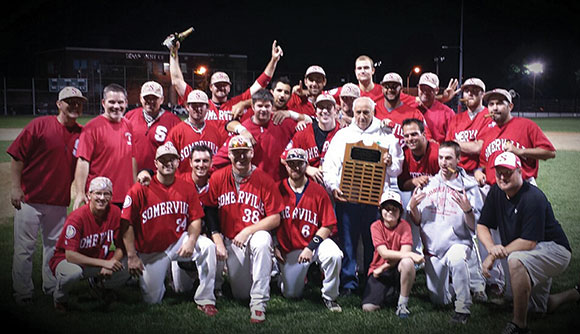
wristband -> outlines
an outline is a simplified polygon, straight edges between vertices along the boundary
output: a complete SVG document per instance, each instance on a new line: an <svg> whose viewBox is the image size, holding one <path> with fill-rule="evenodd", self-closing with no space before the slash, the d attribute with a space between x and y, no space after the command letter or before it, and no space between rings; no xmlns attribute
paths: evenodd
<svg viewBox="0 0 580 334"><path fill-rule="evenodd" d="M473 208L471 208L467 211L464 211L464 214L469 214L473 212Z"/></svg>
<svg viewBox="0 0 580 334"><path fill-rule="evenodd" d="M256 80L259 84L261 87L265 88L269 83L271 79L271 77L264 73L262 73Z"/></svg>
<svg viewBox="0 0 580 334"><path fill-rule="evenodd" d="M307 247L308 248L312 251L313 251L318 248L318 247L323 240L322 239L322 238L317 235L314 235Z"/></svg>

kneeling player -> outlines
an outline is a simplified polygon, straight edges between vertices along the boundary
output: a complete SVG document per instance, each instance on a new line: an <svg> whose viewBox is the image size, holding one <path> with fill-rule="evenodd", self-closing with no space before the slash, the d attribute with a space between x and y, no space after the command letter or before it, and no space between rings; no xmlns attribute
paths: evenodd
<svg viewBox="0 0 580 334"><path fill-rule="evenodd" d="M384 192L381 198L380 209L380 219L371 225L371 233L375 249L373 259L369 268L367 284L363 295L362 304L363 311L375 311L385 304L389 298L396 296L391 291L399 291L396 315L402 318L407 318L410 313L407 307L410 293L415 280L415 264L424 262L424 256L412 251L413 242L410 224L401 218L403 211L401 197L397 192Z"/></svg>
<svg viewBox="0 0 580 334"><path fill-rule="evenodd" d="M122 214L122 222L124 230L123 239L127 254L130 274L141 276L140 283L145 302L152 304L161 302L165 291L165 277L172 260L195 261L198 271L200 283L194 297L199 309L209 316L217 314L213 290L215 281L216 254L214 242L204 236L200 235L203 212L195 187L174 176L179 164L179 156L174 146L169 142L157 148L155 164L157 171L147 187L137 183L130 189L126 197Z"/></svg>
<svg viewBox="0 0 580 334"><path fill-rule="evenodd" d="M303 149L295 148L288 151L285 161L289 178L281 181L279 185L279 189L284 201L285 208L283 212L281 225L277 232L277 236L279 244L276 254L281 264L281 278L280 285L283 295L288 298L297 298L302 295L309 266L315 262L320 264L324 277L321 291L324 304L330 311L337 312L343 311L336 301L339 294L339 281L342 257L342 253L338 246L328 237L331 232L331 228L337 223L329 195L323 187L314 182L310 182L305 173L308 164L307 154Z"/></svg>

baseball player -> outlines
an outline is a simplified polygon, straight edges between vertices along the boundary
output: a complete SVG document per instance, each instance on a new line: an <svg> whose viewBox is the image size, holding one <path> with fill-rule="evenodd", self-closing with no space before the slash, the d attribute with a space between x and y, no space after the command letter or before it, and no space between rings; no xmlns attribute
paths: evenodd
<svg viewBox="0 0 580 334"><path fill-rule="evenodd" d="M288 108L297 112L303 114L313 117L317 114L314 105L317 97L324 92L324 88L327 82L326 74L323 68L317 65L311 65L306 70L304 78L304 83L305 87L302 86L302 81L300 81L299 85L293 89L293 92L287 104Z"/></svg>
<svg viewBox="0 0 580 334"><path fill-rule="evenodd" d="M277 240L279 244L277 248L277 257L281 264L280 287L284 296L288 298L296 298L301 297L304 289L306 276L310 265L317 262L320 266L324 277L321 291L324 304L331 311L341 313L342 309L336 300L339 295L339 279L342 256L342 252L329 236L336 219L331 201L325 189L317 183L310 182L306 174L308 160L306 151L300 148L293 148L285 155L286 167L289 177L279 183L279 189L285 205L280 226L277 232Z"/></svg>
<svg viewBox="0 0 580 334"><path fill-rule="evenodd" d="M179 155L171 143L167 143L157 148L155 164L157 171L147 187L137 183L127 193L122 212L123 240L127 254L129 272L133 275L140 275L140 284L145 302L149 304L161 303L165 290L164 280L172 260L195 261L199 276L200 283L194 297L199 310L210 316L217 315L213 290L216 270L215 244L201 234L201 219L204 214L195 188L175 176L179 161Z"/></svg>
<svg viewBox="0 0 580 334"><path fill-rule="evenodd" d="M116 206L110 205L113 189L111 181L105 177L96 177L91 180L87 194L88 203L71 213L66 220L62 233L58 241L54 255L50 261L50 266L55 275L57 282L53 297L55 308L60 311L67 311L69 292L75 283L83 279L91 279L92 284L100 284L106 289L110 289L124 286L130 276L123 262L122 240L120 230L121 209Z"/></svg>
<svg viewBox="0 0 580 334"><path fill-rule="evenodd" d="M208 197L208 206L217 207L218 211L219 226L225 238L228 274L233 294L236 299L250 299L250 307L251 311L250 322L255 323L265 322L266 305L270 296L270 276L272 269L273 244L270 232L279 226L281 213L284 207L281 197L272 178L267 174L251 164L252 156L254 152L250 141L244 137L238 135L231 138L228 144L229 156L231 164L212 173Z"/></svg>
<svg viewBox="0 0 580 334"><path fill-rule="evenodd" d="M432 302L441 305L452 303L452 295L449 277L456 296L455 305L455 311L450 322L465 324L470 316L470 307L472 303L470 291L470 279L468 263L472 247L472 236L483 204L483 200L477 184L461 167L457 167L460 157L460 147L456 142L448 141L440 145L438 158L440 170L423 189L416 187L408 205L412 222L421 227L421 238L423 242L425 258L425 270L427 285Z"/></svg>
<svg viewBox="0 0 580 334"><path fill-rule="evenodd" d="M188 118L171 129L167 137L167 142L171 142L179 152L180 156L180 160L179 173L191 173L191 168L189 161L193 146L200 144L207 145L211 150L214 155L223 144L227 137L217 128L215 122L207 122L206 118L209 102L207 95L202 90L192 90L187 97L187 101L186 108L189 114Z"/></svg>
<svg viewBox="0 0 580 334"><path fill-rule="evenodd" d="M360 88L356 85L352 83L347 83L342 86L338 94L339 98L338 105L339 103L338 120L341 128L348 126L352 121L353 113L352 107L355 99L361 96Z"/></svg>
<svg viewBox="0 0 580 334"><path fill-rule="evenodd" d="M133 144L135 148L135 157L138 170L148 169L154 171L154 158L157 147L164 143L170 130L177 124L181 123L181 119L177 115L161 108L164 98L163 87L158 83L154 81L148 81L143 84L141 88L140 97L141 107L133 109L127 112L124 117L131 124L133 132Z"/></svg>
<svg viewBox="0 0 580 334"><path fill-rule="evenodd" d="M75 173L74 188L77 195L73 203L73 210L85 203L86 199L85 195L91 180L97 176L109 177L115 186L116 191L113 195L112 203L121 207L123 202L123 197L136 179L136 161L134 157L132 127L123 116L127 106L127 94L124 88L116 84L112 84L104 87L102 104L104 113L88 122L84 127L80 137L76 154L78 158Z"/></svg>
<svg viewBox="0 0 580 334"><path fill-rule="evenodd" d="M43 254L42 259L42 283L43 291L48 294L53 292L56 282L48 263L53 254L56 243L64 224L71 198L70 189L73 180L76 161L75 152L82 127L76 121L82 113L86 99L78 89L73 87L65 87L59 92L57 101L58 115L34 118L22 131L6 151L11 157L10 165L12 186L10 195L12 204L16 210L14 214L14 250L12 266L12 276L15 301L20 305L31 304L34 291L32 276L33 256L39 231L42 235Z"/></svg>
<svg viewBox="0 0 580 334"><path fill-rule="evenodd" d="M362 310L367 311L375 311L389 302L395 295L390 293L392 287L399 292L396 315L401 318L409 317L408 303L409 297L415 278L415 264L424 263L424 256L412 251L412 237L409 223L402 218L404 211L400 195L395 192L390 191L382 193L380 204L380 218L371 225L371 233L375 250L372 263L369 268L367 284L362 300Z"/></svg>
<svg viewBox="0 0 580 334"><path fill-rule="evenodd" d="M418 108L423 114L424 118L434 140L440 143L445 140L445 138L451 118L455 116L454 111L450 108L436 99L436 95L439 90L439 79L437 75L433 73L428 72L422 74L419 80L418 89L419 104Z"/></svg>

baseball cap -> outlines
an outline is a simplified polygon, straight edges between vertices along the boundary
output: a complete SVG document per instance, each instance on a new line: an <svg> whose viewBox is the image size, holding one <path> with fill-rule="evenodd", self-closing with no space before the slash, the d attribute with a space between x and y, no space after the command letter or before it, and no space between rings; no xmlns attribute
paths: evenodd
<svg viewBox="0 0 580 334"><path fill-rule="evenodd" d="M141 94L140 92L141 97L147 96L149 95L153 95L159 98L163 98L163 90L162 86L158 83L154 81L148 81L143 84L141 88Z"/></svg>
<svg viewBox="0 0 580 334"><path fill-rule="evenodd" d="M340 94L341 97L352 97L356 98L360 97L360 89L357 84L350 83L346 83L346 84L342 86Z"/></svg>
<svg viewBox="0 0 580 334"><path fill-rule="evenodd" d="M477 78L470 78L466 80L462 86L462 89L466 87L467 86L473 86L480 87L485 93L486 88L484 83L481 79Z"/></svg>
<svg viewBox="0 0 580 334"><path fill-rule="evenodd" d="M498 96L502 97L510 103L512 103L512 97L510 93L507 90L499 88L496 88L492 90L485 93L483 97L483 100L486 104L492 96Z"/></svg>
<svg viewBox="0 0 580 334"><path fill-rule="evenodd" d="M227 83L231 85L231 82L229 76L224 72L216 72L211 76L210 83L210 84L214 84L216 83L223 82Z"/></svg>
<svg viewBox="0 0 580 334"><path fill-rule="evenodd" d="M252 144L249 140L244 137L240 135L236 135L238 136L233 136L230 140L228 144L228 148L229 150L248 149L252 149Z"/></svg>
<svg viewBox="0 0 580 334"><path fill-rule="evenodd" d="M419 81L419 85L426 85L430 87L435 89L439 87L439 79L437 75L431 72L427 72L422 74Z"/></svg>
<svg viewBox="0 0 580 334"><path fill-rule="evenodd" d="M388 82L394 82L398 83L402 86L403 85L403 81L401 76L399 74L392 72L390 73L385 74L381 82L379 83L382 84Z"/></svg>
<svg viewBox="0 0 580 334"><path fill-rule="evenodd" d="M187 99L187 103L202 103L209 104L209 100L207 94L204 92L200 90L193 90L188 94Z"/></svg>
<svg viewBox="0 0 580 334"><path fill-rule="evenodd" d="M521 162L520 158L513 153L511 152L503 152L496 157L494 161L494 167L498 167L499 166L507 168L511 170L513 170L517 168L521 168Z"/></svg>
<svg viewBox="0 0 580 334"><path fill-rule="evenodd" d="M285 161L302 161L307 162L307 154L305 150L300 148L292 148L287 152L286 156Z"/></svg>
<svg viewBox="0 0 580 334"><path fill-rule="evenodd" d="M396 192L390 191L386 191L381 195L380 204L381 205L385 204L385 202L389 201L393 201L397 203L398 205L402 207L402 202L400 194Z"/></svg>
<svg viewBox="0 0 580 334"><path fill-rule="evenodd" d="M332 95L323 93L318 95L315 101L315 106L319 105L317 104L324 101L326 101L330 102L335 105L336 105L336 102L333 96Z"/></svg>
<svg viewBox="0 0 580 334"><path fill-rule="evenodd" d="M63 100L69 98L80 98L86 101L87 101L87 98L83 96L81 91L78 88L70 86L68 86L59 91L58 100Z"/></svg>
<svg viewBox="0 0 580 334"><path fill-rule="evenodd" d="M166 143L162 145L157 148L155 158L156 160L162 156L165 155L169 155L167 154L173 155L179 158L179 155L176 148L175 147L171 142L166 142Z"/></svg>
<svg viewBox="0 0 580 334"><path fill-rule="evenodd" d="M89 192L98 191L108 191L112 193L113 189L112 183L110 179L106 177L100 176L92 179L89 186Z"/></svg>
<svg viewBox="0 0 580 334"><path fill-rule="evenodd" d="M324 71L322 67L315 65L309 66L306 72L305 77L313 73L317 73L321 74L326 77L325 71Z"/></svg>

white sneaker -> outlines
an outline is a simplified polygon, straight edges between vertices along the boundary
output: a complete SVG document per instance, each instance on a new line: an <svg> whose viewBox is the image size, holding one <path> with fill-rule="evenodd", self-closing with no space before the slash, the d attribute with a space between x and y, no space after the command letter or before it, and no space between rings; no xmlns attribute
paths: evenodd
<svg viewBox="0 0 580 334"><path fill-rule="evenodd" d="M328 300L323 298L324 303L327 308L332 312L342 312L342 309L340 305L335 301Z"/></svg>
<svg viewBox="0 0 580 334"><path fill-rule="evenodd" d="M410 314L410 312L408 309L406 304L399 304L397 307L396 314L399 318L404 319L408 318Z"/></svg>

